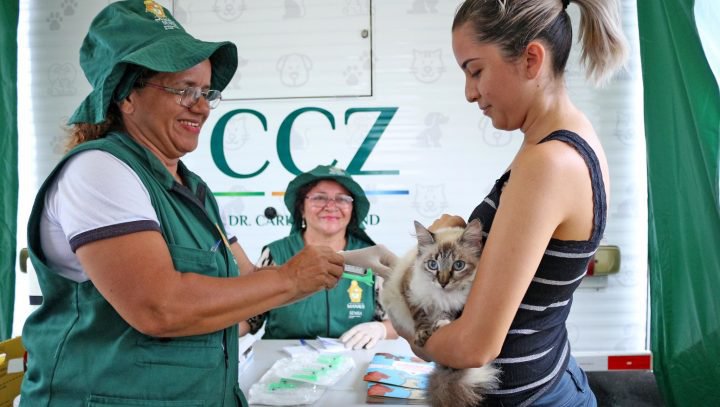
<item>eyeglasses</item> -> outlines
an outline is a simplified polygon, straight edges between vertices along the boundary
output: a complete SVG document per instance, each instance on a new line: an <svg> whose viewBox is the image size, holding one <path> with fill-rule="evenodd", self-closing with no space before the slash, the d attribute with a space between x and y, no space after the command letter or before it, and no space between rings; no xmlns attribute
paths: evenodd
<svg viewBox="0 0 720 407"><path fill-rule="evenodd" d="M323 208L327 206L330 202L334 202L334 203L337 208L346 209L350 207L354 201L353 197L345 194L337 194L334 198L330 198L327 194L321 193L306 196L306 199L309 200L311 206L315 208Z"/></svg>
<svg viewBox="0 0 720 407"><path fill-rule="evenodd" d="M142 85L148 86L166 91L167 92L180 96L178 103L182 106L189 108L193 107L199 100L201 96L205 98L210 109L216 108L220 102L222 98L221 92L217 90L208 90L204 91L198 87L189 87L182 89L177 89L147 82L143 82Z"/></svg>

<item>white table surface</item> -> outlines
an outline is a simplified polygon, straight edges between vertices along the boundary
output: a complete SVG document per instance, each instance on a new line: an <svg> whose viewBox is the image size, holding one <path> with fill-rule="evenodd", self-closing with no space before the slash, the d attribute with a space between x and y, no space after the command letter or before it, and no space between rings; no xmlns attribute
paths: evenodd
<svg viewBox="0 0 720 407"><path fill-rule="evenodd" d="M373 349L352 351L348 353L354 359L356 366L349 372L334 386L326 391L314 406L342 407L361 406L372 406L365 402L367 385L362 379L370 361L376 352L387 352L402 355L413 355L408 343L403 339L380 341ZM290 356L281 349L286 346L292 346L301 344L296 340L259 340L254 345L254 356L245 369L240 373L239 382L241 388L248 398L250 386L261 378L264 373L269 369L276 360Z"/></svg>

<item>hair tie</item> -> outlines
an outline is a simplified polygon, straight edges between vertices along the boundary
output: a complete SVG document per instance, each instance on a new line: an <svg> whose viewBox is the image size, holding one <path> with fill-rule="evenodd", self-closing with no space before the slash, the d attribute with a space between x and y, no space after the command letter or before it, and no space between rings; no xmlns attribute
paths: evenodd
<svg viewBox="0 0 720 407"><path fill-rule="evenodd" d="M562 0L563 8L563 10L567 9L568 6L571 0Z"/></svg>

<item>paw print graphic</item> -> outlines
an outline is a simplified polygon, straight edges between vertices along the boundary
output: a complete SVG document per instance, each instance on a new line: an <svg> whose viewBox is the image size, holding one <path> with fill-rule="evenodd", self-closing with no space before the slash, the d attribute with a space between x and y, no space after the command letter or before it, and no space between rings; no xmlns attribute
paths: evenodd
<svg viewBox="0 0 720 407"><path fill-rule="evenodd" d="M360 82L360 78L362 74L359 68L355 65L349 65L343 72L345 79L346 84L352 86L358 85Z"/></svg>
<svg viewBox="0 0 720 407"><path fill-rule="evenodd" d="M64 0L61 4L61 8L65 16L73 16L78 5L77 0Z"/></svg>
<svg viewBox="0 0 720 407"><path fill-rule="evenodd" d="M49 29L52 31L56 31L60 30L61 26L62 18L61 14L58 12L51 12L47 19L46 20L49 24Z"/></svg>

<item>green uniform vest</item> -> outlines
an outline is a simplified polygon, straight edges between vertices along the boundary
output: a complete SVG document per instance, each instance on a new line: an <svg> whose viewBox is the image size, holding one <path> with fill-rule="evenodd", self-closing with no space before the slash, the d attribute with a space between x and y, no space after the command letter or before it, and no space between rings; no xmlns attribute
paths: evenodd
<svg viewBox="0 0 720 407"><path fill-rule="evenodd" d="M158 338L145 335L128 325L98 291L91 281L78 283L60 276L48 268L41 246L39 227L47 189L69 157L82 151L93 149L109 152L120 159L134 170L148 191L176 270L218 277L238 276L238 268L229 250L223 244L216 250L210 250L221 237L218 227L222 225L216 201L200 178L189 171L180 163L179 171L186 186L179 184L154 155L127 136L119 133L112 133L101 139L84 143L67 154L49 176L38 193L28 225L28 243L30 256L37 273L43 296L43 304L27 319L23 332L23 341L28 352L28 367L22 386L22 406L166 406L243 406L247 404L238 385L238 335L236 325L208 334L174 338Z"/></svg>
<svg viewBox="0 0 720 407"><path fill-rule="evenodd" d="M316 293L296 303L270 310L266 315L266 321L264 339L309 339L320 336L337 338L350 328L360 323L373 320L375 305L375 291L374 286L369 286L356 281L342 278L335 288ZM287 237L274 242L269 245L270 253L275 264L280 265L286 262L304 247L304 242L300 233L294 232ZM347 240L346 250L357 249L373 245L350 234Z"/></svg>

